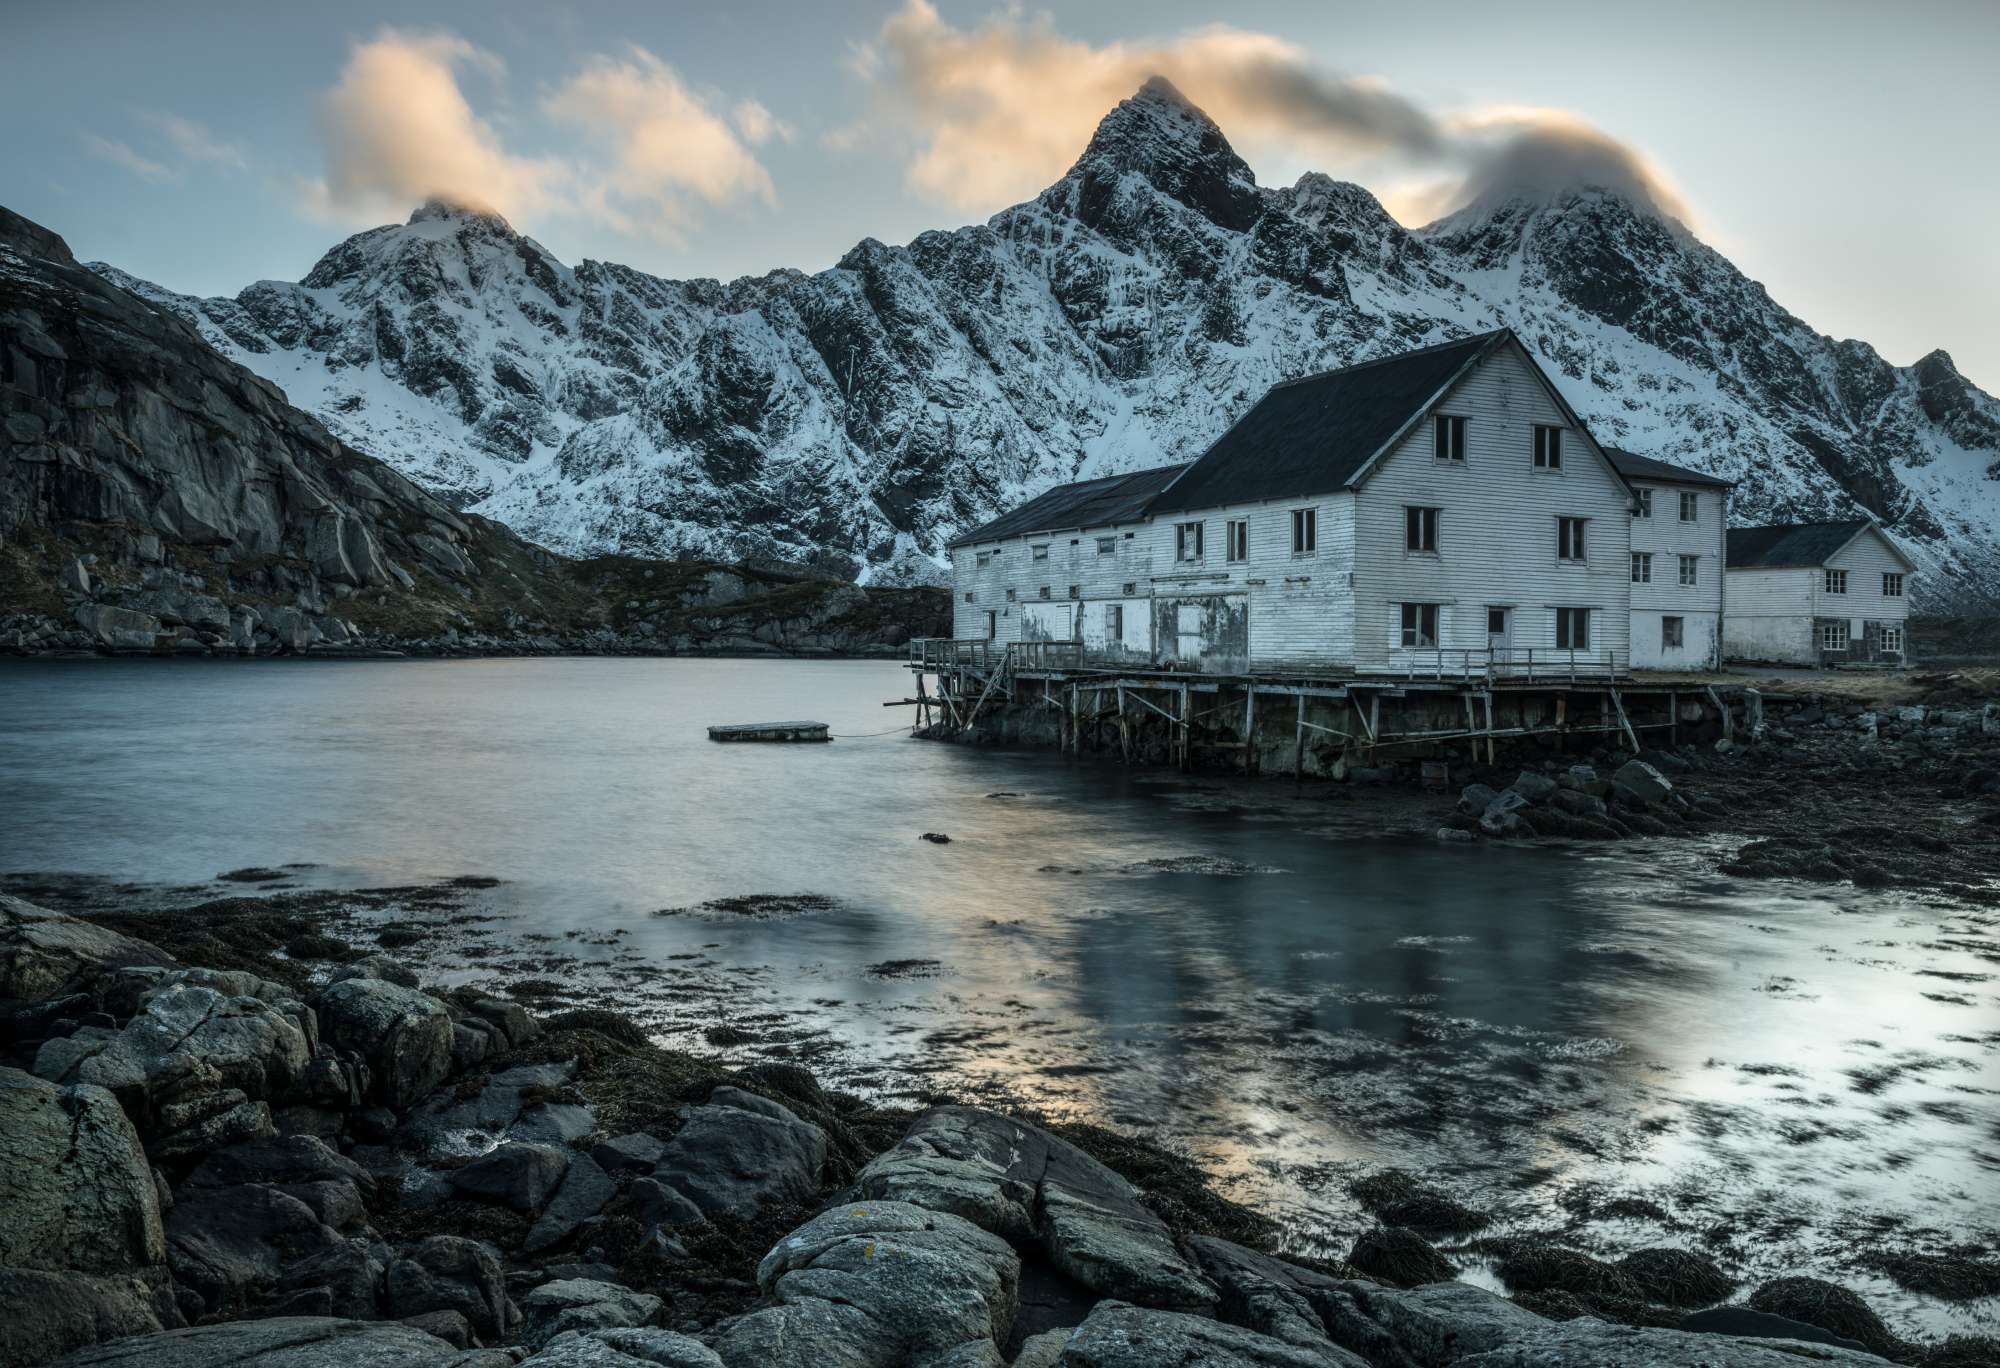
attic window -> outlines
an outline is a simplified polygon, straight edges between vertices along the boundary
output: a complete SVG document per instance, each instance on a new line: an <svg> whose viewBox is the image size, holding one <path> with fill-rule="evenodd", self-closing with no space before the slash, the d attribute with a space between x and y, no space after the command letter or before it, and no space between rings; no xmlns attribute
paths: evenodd
<svg viewBox="0 0 2000 1368"><path fill-rule="evenodd" d="M1679 496L1679 521L1686 523L1694 523L1698 521L1698 495L1692 492L1681 492Z"/></svg>
<svg viewBox="0 0 2000 1368"><path fill-rule="evenodd" d="M1824 573L1824 591L1829 595L1835 594L1844 595L1847 591L1847 571L1838 569L1826 569Z"/></svg>
<svg viewBox="0 0 2000 1368"><path fill-rule="evenodd" d="M1435 418L1435 454L1438 461L1463 463L1465 458L1466 418L1440 415Z"/></svg>
<svg viewBox="0 0 2000 1368"><path fill-rule="evenodd" d="M1203 524L1197 521L1176 525L1176 561L1199 561L1203 556Z"/></svg>
<svg viewBox="0 0 2000 1368"><path fill-rule="evenodd" d="M1882 577L1882 596L1887 597L1902 597L1904 593L1904 576L1900 573L1884 573Z"/></svg>
<svg viewBox="0 0 2000 1368"><path fill-rule="evenodd" d="M993 552L989 551L981 551L976 554L976 568L984 568L989 565L993 557Z"/></svg>
<svg viewBox="0 0 2000 1368"><path fill-rule="evenodd" d="M1652 503L1653 491L1648 488L1640 488L1635 491L1637 500L1637 507L1634 514L1634 518L1645 519L1650 519L1652 515Z"/></svg>
<svg viewBox="0 0 2000 1368"><path fill-rule="evenodd" d="M1100 555L1114 554L1117 546L1117 538L1112 536L1103 536L1096 538L1096 552Z"/></svg>
<svg viewBox="0 0 2000 1368"><path fill-rule="evenodd" d="M1242 562L1247 560L1247 553L1249 524L1247 520L1231 520L1226 523L1226 559L1231 562Z"/></svg>
<svg viewBox="0 0 2000 1368"><path fill-rule="evenodd" d="M1537 424L1534 429L1534 467L1538 469L1559 470L1562 466L1562 428Z"/></svg>
<svg viewBox="0 0 2000 1368"><path fill-rule="evenodd" d="M1032 552L1032 559L1035 561L1044 561L1048 559L1049 548L1047 544L1041 544L1033 547Z"/></svg>
<svg viewBox="0 0 2000 1368"><path fill-rule="evenodd" d="M1304 508L1292 510L1292 525L1293 555L1298 556L1314 555L1316 551L1317 508Z"/></svg>

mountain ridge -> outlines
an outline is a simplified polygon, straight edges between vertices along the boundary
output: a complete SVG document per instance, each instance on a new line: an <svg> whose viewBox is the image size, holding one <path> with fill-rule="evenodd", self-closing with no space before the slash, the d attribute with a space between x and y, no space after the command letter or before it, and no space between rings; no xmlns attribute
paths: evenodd
<svg viewBox="0 0 2000 1368"><path fill-rule="evenodd" d="M1310 172L1290 186L1261 187L1216 123L1158 79L1110 111L1068 172L1039 195L972 226L924 232L899 247L864 238L825 271L674 281L593 259L569 267L494 216L428 202L406 223L361 232L332 248L300 283L258 282L229 300L183 297L104 268L286 391L348 441L380 453L418 481L559 551L690 555L807 566L868 581L937 580L950 536L1057 482L1191 458L1276 380L1505 324L1520 333L1602 441L1738 479L1739 522L1871 513L1897 532L1924 566L1927 599L2000 591L2000 408L1938 352L1896 368L1862 342L1822 337L1665 212L1604 186L1493 196L1417 230L1398 225L1367 189Z"/></svg>

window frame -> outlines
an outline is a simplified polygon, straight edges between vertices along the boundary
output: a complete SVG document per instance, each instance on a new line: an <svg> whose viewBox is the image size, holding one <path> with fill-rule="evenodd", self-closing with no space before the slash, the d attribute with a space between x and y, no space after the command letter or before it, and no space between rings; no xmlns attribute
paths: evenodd
<svg viewBox="0 0 2000 1368"><path fill-rule="evenodd" d="M1846 652L1852 650L1852 637L1850 625L1844 621L1823 623L1820 627L1820 650L1825 651L1835 651ZM1838 644L1834 644L1837 635Z"/></svg>
<svg viewBox="0 0 2000 1368"><path fill-rule="evenodd" d="M1847 592L1848 573L1845 569L1823 568L1822 590L1825 594L1845 596Z"/></svg>
<svg viewBox="0 0 2000 1368"><path fill-rule="evenodd" d="M1555 606L1554 635L1555 649L1573 651L1590 649L1590 617L1591 609L1587 606ZM1581 626L1581 641L1577 640L1578 633L1576 627ZM1563 638L1567 634L1572 639L1566 644Z"/></svg>
<svg viewBox="0 0 2000 1368"><path fill-rule="evenodd" d="M1699 587L1699 570L1700 556L1696 554L1683 554L1678 555L1678 583L1680 587Z"/></svg>
<svg viewBox="0 0 2000 1368"><path fill-rule="evenodd" d="M1136 597L1138 590L1138 582L1122 582L1122 594L1126 597Z"/></svg>
<svg viewBox="0 0 2000 1368"><path fill-rule="evenodd" d="M1119 539L1114 535L1109 536L1099 536L1095 538L1096 554L1100 556L1115 554Z"/></svg>
<svg viewBox="0 0 2000 1368"><path fill-rule="evenodd" d="M1225 563L1244 563L1248 561L1249 519L1228 519L1225 524Z"/></svg>
<svg viewBox="0 0 2000 1368"><path fill-rule="evenodd" d="M1679 522L1686 524L1699 524L1699 496L1697 492L1689 491L1679 491Z"/></svg>
<svg viewBox="0 0 2000 1368"><path fill-rule="evenodd" d="M1436 506L1405 505L1405 554L1435 557L1441 555L1441 508ZM1428 531L1428 545L1423 544L1426 527Z"/></svg>
<svg viewBox="0 0 2000 1368"><path fill-rule="evenodd" d="M1543 424L1533 424L1533 469L1540 471L1559 472L1563 469L1562 435L1566 429L1561 425Z"/></svg>
<svg viewBox="0 0 2000 1368"><path fill-rule="evenodd" d="M1633 516L1635 520L1643 519L1648 520L1652 519L1653 489L1640 487L1634 489L1637 506L1634 511Z"/></svg>
<svg viewBox="0 0 2000 1368"><path fill-rule="evenodd" d="M1653 552L1632 552L1631 557L1632 563L1631 584L1650 584L1652 580L1652 566Z"/></svg>
<svg viewBox="0 0 2000 1368"><path fill-rule="evenodd" d="M1661 622L1662 633L1661 650L1684 649L1685 641L1685 621L1682 615L1662 615Z"/></svg>
<svg viewBox="0 0 2000 1368"><path fill-rule="evenodd" d="M990 565L996 554L993 550L975 551L975 569L985 569Z"/></svg>
<svg viewBox="0 0 2000 1368"><path fill-rule="evenodd" d="M1440 605L1434 602L1404 602L1399 604L1399 648L1417 650L1438 649L1440 632ZM1429 641L1424 641L1426 619L1428 619Z"/></svg>
<svg viewBox="0 0 2000 1368"><path fill-rule="evenodd" d="M1031 561L1045 561L1049 558L1050 544L1043 543L1031 546Z"/></svg>
<svg viewBox="0 0 2000 1368"><path fill-rule="evenodd" d="M1882 572L1882 598L1905 598L1905 572Z"/></svg>
<svg viewBox="0 0 2000 1368"><path fill-rule="evenodd" d="M1081 590L1082 586L1076 583L1073 583L1068 586L1068 598L1074 601L1081 600L1082 596Z"/></svg>
<svg viewBox="0 0 2000 1368"><path fill-rule="evenodd" d="M1124 605L1120 603L1110 603L1105 606L1105 633L1107 641L1122 645L1123 637L1123 621Z"/></svg>
<svg viewBox="0 0 2000 1368"><path fill-rule="evenodd" d="M1043 584L1038 587L1038 596L1041 601L1050 601L1052 598L1052 591L1051 586L1047 584Z"/></svg>
<svg viewBox="0 0 2000 1368"><path fill-rule="evenodd" d="M1018 601L1018 594L1017 589L1011 587L1005 590L1005 595L1006 601L1010 603Z"/></svg>
<svg viewBox="0 0 2000 1368"><path fill-rule="evenodd" d="M1588 542L1587 525L1590 518L1557 514L1558 532L1556 557L1559 563L1584 565L1588 563ZM1572 547L1572 528L1574 532Z"/></svg>
<svg viewBox="0 0 2000 1368"><path fill-rule="evenodd" d="M1204 560L1204 522L1198 520L1176 524L1176 563L1195 563ZM1188 550L1191 541L1192 553Z"/></svg>
<svg viewBox="0 0 2000 1368"><path fill-rule="evenodd" d="M1882 624L1878 629L1878 651L1892 651L1899 655L1905 654L1905 627L1900 624Z"/></svg>
<svg viewBox="0 0 2000 1368"><path fill-rule="evenodd" d="M1296 559L1310 558L1317 555L1317 504L1291 509L1292 541L1292 556Z"/></svg>
<svg viewBox="0 0 2000 1368"><path fill-rule="evenodd" d="M1434 460L1439 464L1461 466L1467 464L1467 418L1461 415L1435 414L1434 419Z"/></svg>

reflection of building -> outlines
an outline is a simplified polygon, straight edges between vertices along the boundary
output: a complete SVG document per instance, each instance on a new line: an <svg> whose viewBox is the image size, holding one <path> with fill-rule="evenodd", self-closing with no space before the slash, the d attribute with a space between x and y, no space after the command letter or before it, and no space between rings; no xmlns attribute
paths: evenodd
<svg viewBox="0 0 2000 1368"><path fill-rule="evenodd" d="M1871 518L1846 521L1733 529L1728 533L1728 618L1724 637L1725 653L1731 659L1816 665L1855 662L1905 663L1908 659L1906 624L1914 564Z"/></svg>
<svg viewBox="0 0 2000 1368"><path fill-rule="evenodd" d="M1631 664L1640 669L1707 670L1720 665L1725 603L1725 547L1730 481L1611 447L1607 452L1636 495L1631 534Z"/></svg>
<svg viewBox="0 0 2000 1368"><path fill-rule="evenodd" d="M953 543L955 637L1002 643L1056 641L1093 660L1229 673L1278 669L1382 673L1506 674L1537 664L1620 674L1631 664L1633 490L1512 331L1504 329L1275 386L1193 463L1060 486Z"/></svg>

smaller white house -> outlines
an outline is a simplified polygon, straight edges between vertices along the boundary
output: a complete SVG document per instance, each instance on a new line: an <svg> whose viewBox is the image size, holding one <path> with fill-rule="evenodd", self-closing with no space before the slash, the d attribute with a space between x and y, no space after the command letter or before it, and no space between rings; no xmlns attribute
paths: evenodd
<svg viewBox="0 0 2000 1368"><path fill-rule="evenodd" d="M1631 664L1636 669L1673 670L1710 670L1721 664L1725 602L1728 506L1732 481L1613 447L1605 453L1632 489L1635 501L1631 527Z"/></svg>
<svg viewBox="0 0 2000 1368"><path fill-rule="evenodd" d="M1816 666L1849 663L1907 663L1909 656L1906 626L1914 564L1872 518L1846 521L1740 528L1728 532L1727 614L1724 631L1724 654L1730 660Z"/></svg>

